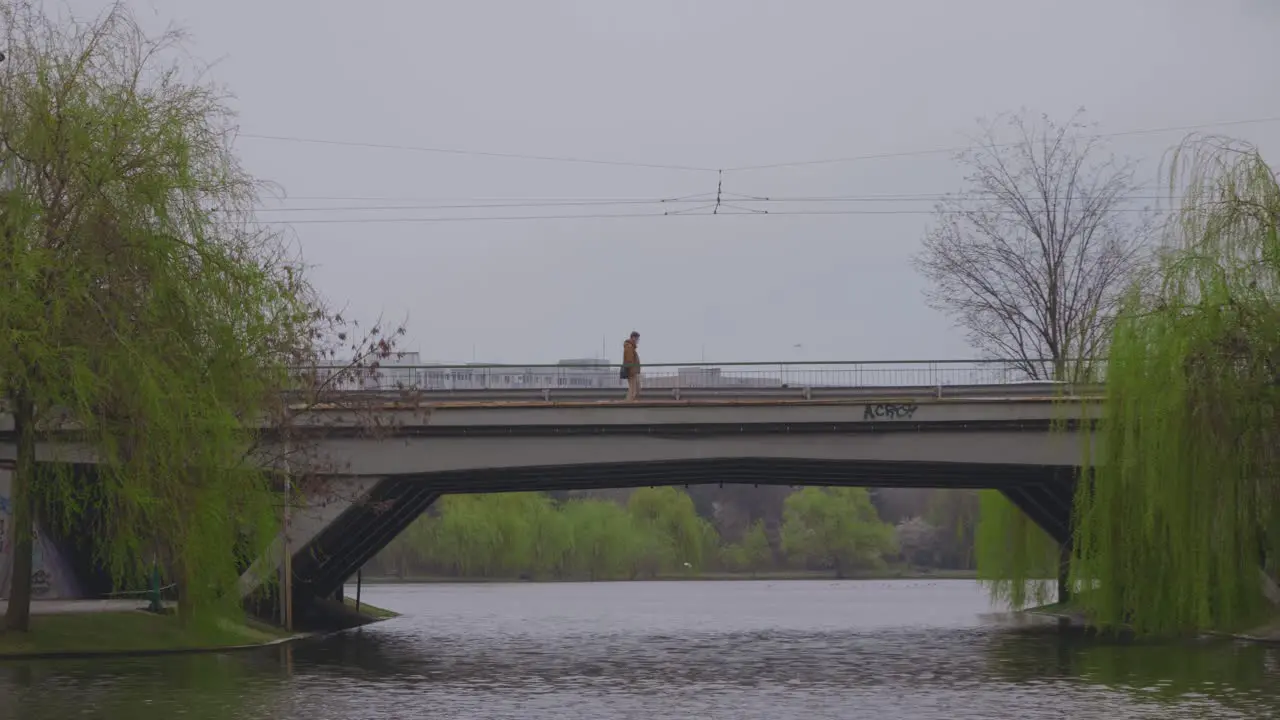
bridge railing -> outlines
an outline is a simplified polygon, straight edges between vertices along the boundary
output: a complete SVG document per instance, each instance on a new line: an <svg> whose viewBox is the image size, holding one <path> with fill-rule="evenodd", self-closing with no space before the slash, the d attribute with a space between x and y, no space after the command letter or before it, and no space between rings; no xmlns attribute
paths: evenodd
<svg viewBox="0 0 1280 720"><path fill-rule="evenodd" d="M719 363L661 363L644 365L641 374L644 389L701 389L744 390L779 388L874 388L995 385L1044 381L1043 376L1036 378L1024 367L1008 361L968 360L935 360L927 361L866 361L832 362L798 361ZM418 390L432 392L499 390L503 391L538 390L577 391L626 388L626 381L619 378L619 364L517 364L409 365L386 363L376 368L346 372L338 389L356 391ZM321 368L321 375L338 369Z"/></svg>

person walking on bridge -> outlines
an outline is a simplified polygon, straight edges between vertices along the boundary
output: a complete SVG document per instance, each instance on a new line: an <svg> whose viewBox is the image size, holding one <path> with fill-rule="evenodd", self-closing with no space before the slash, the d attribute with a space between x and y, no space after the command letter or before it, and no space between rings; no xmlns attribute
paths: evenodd
<svg viewBox="0 0 1280 720"><path fill-rule="evenodd" d="M638 354L637 347L640 336L638 332L633 331L623 345L623 359L619 377L628 381L628 389L626 397L626 401L635 401L638 397L640 386L641 363Z"/></svg>

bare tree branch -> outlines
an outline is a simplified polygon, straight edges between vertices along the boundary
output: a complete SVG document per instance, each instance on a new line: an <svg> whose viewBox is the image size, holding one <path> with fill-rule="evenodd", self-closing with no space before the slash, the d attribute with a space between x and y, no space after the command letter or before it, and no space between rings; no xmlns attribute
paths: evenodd
<svg viewBox="0 0 1280 720"><path fill-rule="evenodd" d="M1153 227L1148 217L1128 215L1125 204L1134 187L1132 165L1115 161L1093 137L1082 137L1079 112L1068 123L1059 126L1046 117L1030 119L1023 113L985 124L977 145L957 158L970 169L967 192L938 203L938 223L926 234L921 252L913 259L918 271L933 283L926 293L930 306L946 313L967 331L970 344L986 355L1005 360L1031 380L1088 381L1094 362L1105 348L1120 300L1146 263ZM1011 128L1016 138L1012 144L997 140L998 124Z"/></svg>

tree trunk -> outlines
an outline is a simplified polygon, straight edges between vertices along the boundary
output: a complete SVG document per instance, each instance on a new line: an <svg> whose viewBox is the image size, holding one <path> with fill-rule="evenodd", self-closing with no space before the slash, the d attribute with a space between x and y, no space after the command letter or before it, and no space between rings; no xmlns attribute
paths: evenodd
<svg viewBox="0 0 1280 720"><path fill-rule="evenodd" d="M35 496L32 489L36 467L35 446L34 406L24 392L19 392L11 398L14 415L15 432L17 436L16 466L11 479L10 500L13 518L12 541L11 584L4 624L5 630L25 632L30 630L30 605L32 598L33 552Z"/></svg>
<svg viewBox="0 0 1280 720"><path fill-rule="evenodd" d="M1066 603L1071 599L1071 595L1069 579L1069 574L1071 554L1071 547L1070 543L1061 543L1058 571L1058 584L1057 599L1058 603Z"/></svg>
<svg viewBox="0 0 1280 720"><path fill-rule="evenodd" d="M190 589L190 583L191 579L186 564L181 558L176 558L174 564L178 596L178 618L181 625L186 626L191 620L194 614L194 604Z"/></svg>

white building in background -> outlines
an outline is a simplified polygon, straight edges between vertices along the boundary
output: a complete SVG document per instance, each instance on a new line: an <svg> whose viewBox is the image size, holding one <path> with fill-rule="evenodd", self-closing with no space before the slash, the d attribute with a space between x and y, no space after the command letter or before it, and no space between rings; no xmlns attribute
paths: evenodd
<svg viewBox="0 0 1280 720"><path fill-rule="evenodd" d="M407 352L380 362L376 370L361 372L357 386L363 389L479 390L558 389L623 389L626 383L618 377L618 365L606 359L594 358L563 359L554 365L532 366L494 366L484 363L423 362L418 352ZM643 374L643 386L647 388L702 387L779 387L784 383L777 374L755 372L743 373L725 372L721 367L647 368Z"/></svg>
<svg viewBox="0 0 1280 720"><path fill-rule="evenodd" d="M360 387L364 389L382 389L412 388L426 390L474 390L493 389L498 390L560 388L620 388L625 385L618 377L618 368L603 359L565 359L553 366L506 366L496 367L486 363L463 363L423 361L418 352L405 352L396 357L380 361L377 370L361 372Z"/></svg>
<svg viewBox="0 0 1280 720"><path fill-rule="evenodd" d="M472 363L449 367L450 363L440 363L435 367L425 367L417 370L417 387L425 390L538 389L572 388L576 389L595 388L622 388L624 383L619 379L617 368L604 359L565 359L552 366L518 366L487 367L482 363Z"/></svg>
<svg viewBox="0 0 1280 720"><path fill-rule="evenodd" d="M711 366L695 366L675 368L656 368L653 372L645 371L642 375L643 388L695 388L718 387L757 388L780 387L784 384L780 375L770 371L752 370L744 371Z"/></svg>

